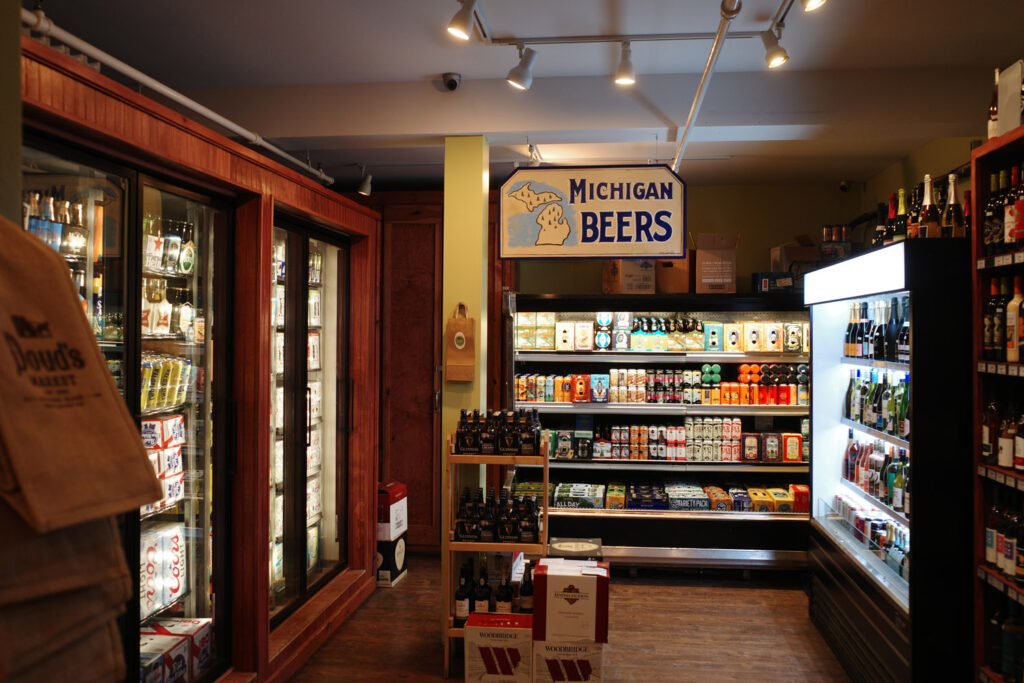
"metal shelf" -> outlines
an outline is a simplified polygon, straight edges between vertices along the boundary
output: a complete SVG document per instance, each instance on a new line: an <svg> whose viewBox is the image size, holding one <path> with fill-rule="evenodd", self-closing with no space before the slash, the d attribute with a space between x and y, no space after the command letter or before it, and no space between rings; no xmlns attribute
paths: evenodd
<svg viewBox="0 0 1024 683"><path fill-rule="evenodd" d="M735 352L609 352L602 351L584 352L536 351L515 351L514 362L552 363L597 362L628 364L645 364L654 361L662 363L727 362L757 362L762 363L795 362L809 362L809 354L797 352L753 352L749 353Z"/></svg>
<svg viewBox="0 0 1024 683"><path fill-rule="evenodd" d="M803 405L730 405L659 404L653 403L565 403L543 402L515 402L515 409L527 409L536 408L540 414L613 414L678 415L781 416L805 416L809 414L809 406Z"/></svg>
<svg viewBox="0 0 1024 683"><path fill-rule="evenodd" d="M637 546L612 546L604 545L602 549L602 559L611 563L629 566L709 567L772 568L800 569L807 567L807 552L795 550L708 548L649 547Z"/></svg>
<svg viewBox="0 0 1024 683"><path fill-rule="evenodd" d="M906 526L910 527L910 519L906 513L898 511L883 502L865 491L852 482L844 478L840 478L841 483L848 489L865 499L868 503L894 520Z"/></svg>
<svg viewBox="0 0 1024 683"><path fill-rule="evenodd" d="M632 460L609 460L595 459L593 460L550 460L548 466L552 469L588 469L611 470L640 470L686 472L740 472L805 473L809 472L809 465L803 463L785 464L750 464L727 462L695 462Z"/></svg>
<svg viewBox="0 0 1024 683"><path fill-rule="evenodd" d="M895 370L910 373L910 363L894 362L863 358L843 357L841 360L842 364L864 367Z"/></svg>
<svg viewBox="0 0 1024 683"><path fill-rule="evenodd" d="M842 417L840 421L843 425L865 433L899 447L910 450L910 442L891 435L846 418Z"/></svg>
<svg viewBox="0 0 1024 683"><path fill-rule="evenodd" d="M608 519L664 519L718 522L728 521L737 522L767 522L771 521L810 522L810 513L745 512L723 511L670 510L636 510L580 509L567 509L551 507L548 513L553 517L584 517Z"/></svg>

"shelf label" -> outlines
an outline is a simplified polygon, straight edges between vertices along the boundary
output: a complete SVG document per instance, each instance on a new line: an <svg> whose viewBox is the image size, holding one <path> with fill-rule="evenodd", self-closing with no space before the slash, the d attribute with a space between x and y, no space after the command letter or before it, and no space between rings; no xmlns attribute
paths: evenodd
<svg viewBox="0 0 1024 683"><path fill-rule="evenodd" d="M1016 264L1024 263L1024 252L1017 252L1013 254L1013 262Z"/></svg>
<svg viewBox="0 0 1024 683"><path fill-rule="evenodd" d="M985 260L984 258L982 259L978 259L977 264L977 269L984 269L985 267Z"/></svg>
<svg viewBox="0 0 1024 683"><path fill-rule="evenodd" d="M996 371L996 364L994 363L988 363L987 366L987 372L990 373L995 373Z"/></svg>
<svg viewBox="0 0 1024 683"><path fill-rule="evenodd" d="M986 576L986 572L980 567L979 568L978 566L977 571L978 578L984 580Z"/></svg>
<svg viewBox="0 0 1024 683"><path fill-rule="evenodd" d="M979 361L978 364L977 368L978 372L985 372L986 365L984 361Z"/></svg>
<svg viewBox="0 0 1024 683"><path fill-rule="evenodd" d="M1013 255L1009 254L999 256L995 257L994 263L995 267L1009 265L1013 263Z"/></svg>
<svg viewBox="0 0 1024 683"><path fill-rule="evenodd" d="M1000 591L1000 592L1004 592L1004 584L1000 580L993 576L989 574L987 577L987 583L992 587Z"/></svg>
<svg viewBox="0 0 1024 683"><path fill-rule="evenodd" d="M1024 491L1024 479L1017 479L1016 482L1016 488L1020 491Z"/></svg>
<svg viewBox="0 0 1024 683"><path fill-rule="evenodd" d="M1007 586L1006 591L1007 595L1011 600L1018 601L1020 600L1020 596L1017 591L1013 588Z"/></svg>
<svg viewBox="0 0 1024 683"><path fill-rule="evenodd" d="M977 469L977 474L980 476L984 476L986 470L985 470L984 466L978 464Z"/></svg>
<svg viewBox="0 0 1024 683"><path fill-rule="evenodd" d="M997 483L1004 484L1005 484L1005 478L1003 474L999 472L995 473L994 479Z"/></svg>
<svg viewBox="0 0 1024 683"><path fill-rule="evenodd" d="M1006 375L1007 373L1007 367L1005 364L999 363L1001 364L997 364L997 373L1001 375Z"/></svg>
<svg viewBox="0 0 1024 683"><path fill-rule="evenodd" d="M990 469L987 469L986 474L986 476L990 479L994 481L996 478L996 472Z"/></svg>
<svg viewBox="0 0 1024 683"><path fill-rule="evenodd" d="M1015 377L1019 376L1019 366L1014 364L1008 366L1008 374Z"/></svg>

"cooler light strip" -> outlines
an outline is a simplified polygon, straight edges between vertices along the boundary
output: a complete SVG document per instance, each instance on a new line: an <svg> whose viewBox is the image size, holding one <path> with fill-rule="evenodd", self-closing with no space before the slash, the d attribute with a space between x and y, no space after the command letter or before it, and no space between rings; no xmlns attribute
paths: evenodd
<svg viewBox="0 0 1024 683"><path fill-rule="evenodd" d="M905 289L904 254L904 244L901 242L806 274L804 304L809 305Z"/></svg>

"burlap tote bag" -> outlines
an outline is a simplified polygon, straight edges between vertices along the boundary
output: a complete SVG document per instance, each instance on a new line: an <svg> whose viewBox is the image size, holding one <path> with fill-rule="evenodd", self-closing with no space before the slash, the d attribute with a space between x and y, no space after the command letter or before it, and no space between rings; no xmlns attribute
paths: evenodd
<svg viewBox="0 0 1024 683"><path fill-rule="evenodd" d="M121 513L160 498L163 493L147 457L136 426L107 369L106 363L79 304L78 295L62 258L37 238L6 220L0 220L0 390L0 495L39 533Z"/></svg>

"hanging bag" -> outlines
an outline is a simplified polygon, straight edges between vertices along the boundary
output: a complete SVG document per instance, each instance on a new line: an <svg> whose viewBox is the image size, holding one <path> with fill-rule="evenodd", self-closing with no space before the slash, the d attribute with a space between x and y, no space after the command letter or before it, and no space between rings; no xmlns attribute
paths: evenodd
<svg viewBox="0 0 1024 683"><path fill-rule="evenodd" d="M468 317L468 306L463 302L458 302L452 317L448 321L446 333L445 378L447 382L473 382L475 374L475 346L474 339L475 319Z"/></svg>

